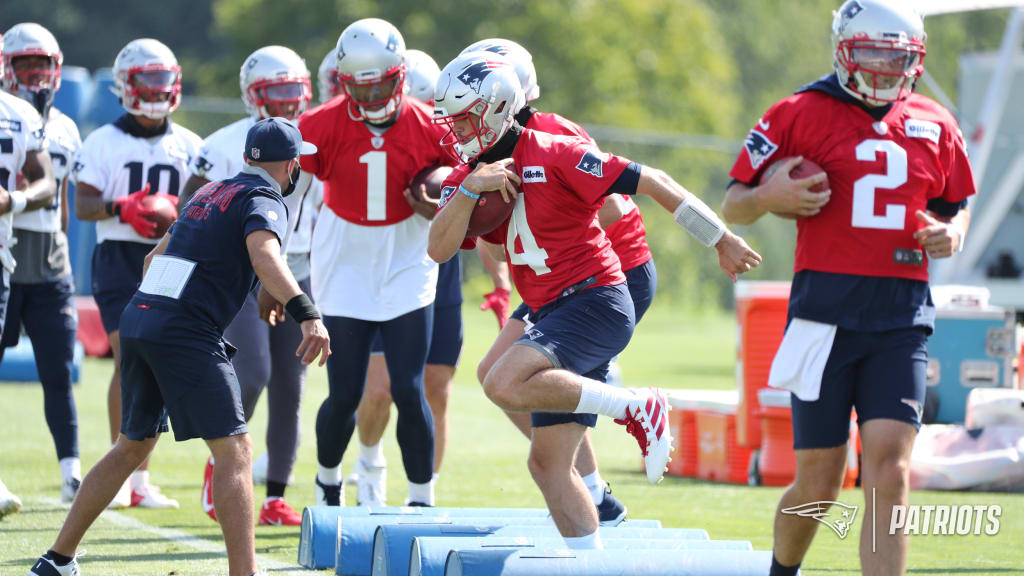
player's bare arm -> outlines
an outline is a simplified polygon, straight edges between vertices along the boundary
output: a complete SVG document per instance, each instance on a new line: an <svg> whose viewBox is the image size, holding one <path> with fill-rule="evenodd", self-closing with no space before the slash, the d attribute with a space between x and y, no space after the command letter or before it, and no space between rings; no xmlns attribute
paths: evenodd
<svg viewBox="0 0 1024 576"><path fill-rule="evenodd" d="M15 206L15 211L33 211L51 205L58 191L49 153L45 151L27 151L22 171L22 175L28 183L27 187L10 193L0 186L0 215L12 211L12 205L18 203L12 201L13 195L20 195L25 204L20 210Z"/></svg>
<svg viewBox="0 0 1024 576"><path fill-rule="evenodd" d="M508 266L505 260L504 245L494 244L482 240L478 242L478 252L481 262L491 279L495 287L507 290L511 290L511 282L509 276Z"/></svg>
<svg viewBox="0 0 1024 576"><path fill-rule="evenodd" d="M68 180L66 177L61 185L60 194L60 207L61 213L60 218L61 226L61 230L66 233L68 229L70 217L70 213L68 207Z"/></svg>
<svg viewBox="0 0 1024 576"><path fill-rule="evenodd" d="M965 207L952 217L945 217L929 212L919 210L915 213L917 220L922 223L922 227L914 234L914 238L919 241L922 247L932 259L949 257L961 250L970 222L970 207Z"/></svg>
<svg viewBox="0 0 1024 576"><path fill-rule="evenodd" d="M452 258L459 249L465 237L476 199L471 196L478 196L484 192L496 190L500 192L506 202L514 201L517 195L516 186L522 181L511 169L512 159L505 159L491 164L480 163L465 179L460 186L460 190L456 192L435 218L435 223L431 226L428 247L428 255L437 262L444 262ZM468 192L463 194L462 189Z"/></svg>
<svg viewBox="0 0 1024 576"><path fill-rule="evenodd" d="M279 302L290 302L303 293L281 257L281 246L276 234L266 230L257 230L246 236L246 243L253 268L267 292ZM323 366L331 353L329 337L326 328L319 318L304 320L300 324L303 338L295 354L301 355L303 364L310 364L320 356L319 366Z"/></svg>
<svg viewBox="0 0 1024 576"><path fill-rule="evenodd" d="M712 211L698 198L684 188L663 171L643 166L637 188L637 193L648 195L675 215L688 204L697 212L707 211L709 216L717 220ZM758 253L750 248L742 238L732 233L719 222L722 227L722 235L713 244L719 255L719 266L735 282L738 274L742 274L759 265L763 259ZM681 225L689 232L703 242L686 223ZM681 220L677 214L677 221Z"/></svg>
<svg viewBox="0 0 1024 576"><path fill-rule="evenodd" d="M828 180L824 172L800 179L790 178L790 171L804 159L798 156L782 162L766 182L754 188L740 182L734 182L729 188L721 209L723 217L732 224L747 225L753 223L766 213L771 212L783 217L808 217L816 215L829 201L831 194L830 190L818 193L808 189Z"/></svg>
<svg viewBox="0 0 1024 576"><path fill-rule="evenodd" d="M178 204L179 214L193 194L200 188L209 183L209 180L197 175L191 174L187 181L179 196L179 200Z"/></svg>
<svg viewBox="0 0 1024 576"><path fill-rule="evenodd" d="M147 272L152 260L156 256L161 255L165 252L170 240L171 233L169 232L163 236L158 244L148 253L144 259L144 264L142 273L144 277Z"/></svg>
<svg viewBox="0 0 1024 576"><path fill-rule="evenodd" d="M108 210L106 204L103 200L102 191L87 183L83 182L78 182L76 186L75 195L75 215L79 220L88 221L97 221L111 218L112 214Z"/></svg>

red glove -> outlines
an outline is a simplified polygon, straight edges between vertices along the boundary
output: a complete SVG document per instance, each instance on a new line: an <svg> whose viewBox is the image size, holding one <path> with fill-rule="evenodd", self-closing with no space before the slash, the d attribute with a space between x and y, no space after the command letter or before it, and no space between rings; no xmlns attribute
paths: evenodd
<svg viewBox="0 0 1024 576"><path fill-rule="evenodd" d="M480 306L480 310L492 310L498 318L499 328L503 328L507 322L510 314L510 292L503 288L496 288L495 290L484 295L484 301Z"/></svg>
<svg viewBox="0 0 1024 576"><path fill-rule="evenodd" d="M143 197L149 194L151 184L147 183L143 188L127 196L119 198L114 201L114 213L118 215L121 222L128 223L140 235L146 238L155 238L157 223L149 219L155 212L150 209L143 208L141 204Z"/></svg>

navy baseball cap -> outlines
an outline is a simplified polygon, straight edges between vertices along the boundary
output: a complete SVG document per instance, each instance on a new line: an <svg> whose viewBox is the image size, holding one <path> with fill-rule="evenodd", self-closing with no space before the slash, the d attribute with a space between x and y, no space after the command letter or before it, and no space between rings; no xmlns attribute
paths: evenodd
<svg viewBox="0 0 1024 576"><path fill-rule="evenodd" d="M271 117L256 122L249 130L246 138L244 155L247 159L257 162L273 162L290 160L299 156L317 153L317 147L311 143L303 141L301 134L294 122L281 117Z"/></svg>

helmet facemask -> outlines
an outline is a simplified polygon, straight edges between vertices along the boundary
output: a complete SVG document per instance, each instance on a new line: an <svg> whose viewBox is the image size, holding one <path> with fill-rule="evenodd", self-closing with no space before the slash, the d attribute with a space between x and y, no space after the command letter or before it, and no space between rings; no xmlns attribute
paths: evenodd
<svg viewBox="0 0 1024 576"><path fill-rule="evenodd" d="M403 96L405 77L405 68L403 64L390 70L382 76L371 76L364 79L357 78L358 75L343 75L339 73L337 77L344 91L349 96L349 114L355 120L366 121L372 124L381 124L389 122L397 113Z"/></svg>
<svg viewBox="0 0 1024 576"><path fill-rule="evenodd" d="M142 115L152 119L162 119L171 114L180 105L181 87L181 74L180 67L157 64L128 69L124 83L124 94L122 104L133 113Z"/></svg>
<svg viewBox="0 0 1024 576"><path fill-rule="evenodd" d="M845 88L855 92L869 105L880 106L903 99L912 91L917 78L923 73L923 60L926 52L924 44L917 39L908 41L905 35L895 36L892 40L878 40L854 38L841 40L836 49L836 62L846 73Z"/></svg>
<svg viewBox="0 0 1024 576"><path fill-rule="evenodd" d="M16 54L5 54L7 73L5 80L5 88L14 94L31 103L42 116L46 117L53 102L54 96L60 85L61 57L44 52L23 52Z"/></svg>
<svg viewBox="0 0 1024 576"><path fill-rule="evenodd" d="M309 77L288 77L264 80L249 85L247 99L259 110L261 118L282 117L293 120L306 111L312 99L311 86Z"/></svg>

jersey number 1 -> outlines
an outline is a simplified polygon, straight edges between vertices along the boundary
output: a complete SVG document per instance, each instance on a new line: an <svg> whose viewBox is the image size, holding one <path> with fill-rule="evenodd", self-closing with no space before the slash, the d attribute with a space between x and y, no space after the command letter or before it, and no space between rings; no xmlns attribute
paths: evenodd
<svg viewBox="0 0 1024 576"><path fill-rule="evenodd" d="M514 210L507 229L506 250L512 265L527 265L539 276L550 272L550 268L546 266L547 253L545 249L539 247L527 221L525 207L525 201L520 195L515 201ZM516 252L515 240L518 235L523 250L521 254Z"/></svg>
<svg viewBox="0 0 1024 576"><path fill-rule="evenodd" d="M907 206L898 204L886 204L884 215L876 215L875 210L875 193L878 188L894 190L906 183L908 172L907 152L894 141L888 140L869 139L860 143L856 148L857 161L876 162L879 151L885 153L886 161L886 174L867 174L854 183L852 213L852 227L893 230L902 230L905 226Z"/></svg>
<svg viewBox="0 0 1024 576"><path fill-rule="evenodd" d="M366 219L370 221L377 221L386 220L387 170L387 153L383 151L370 151L358 158L359 162L367 165L367 186Z"/></svg>

